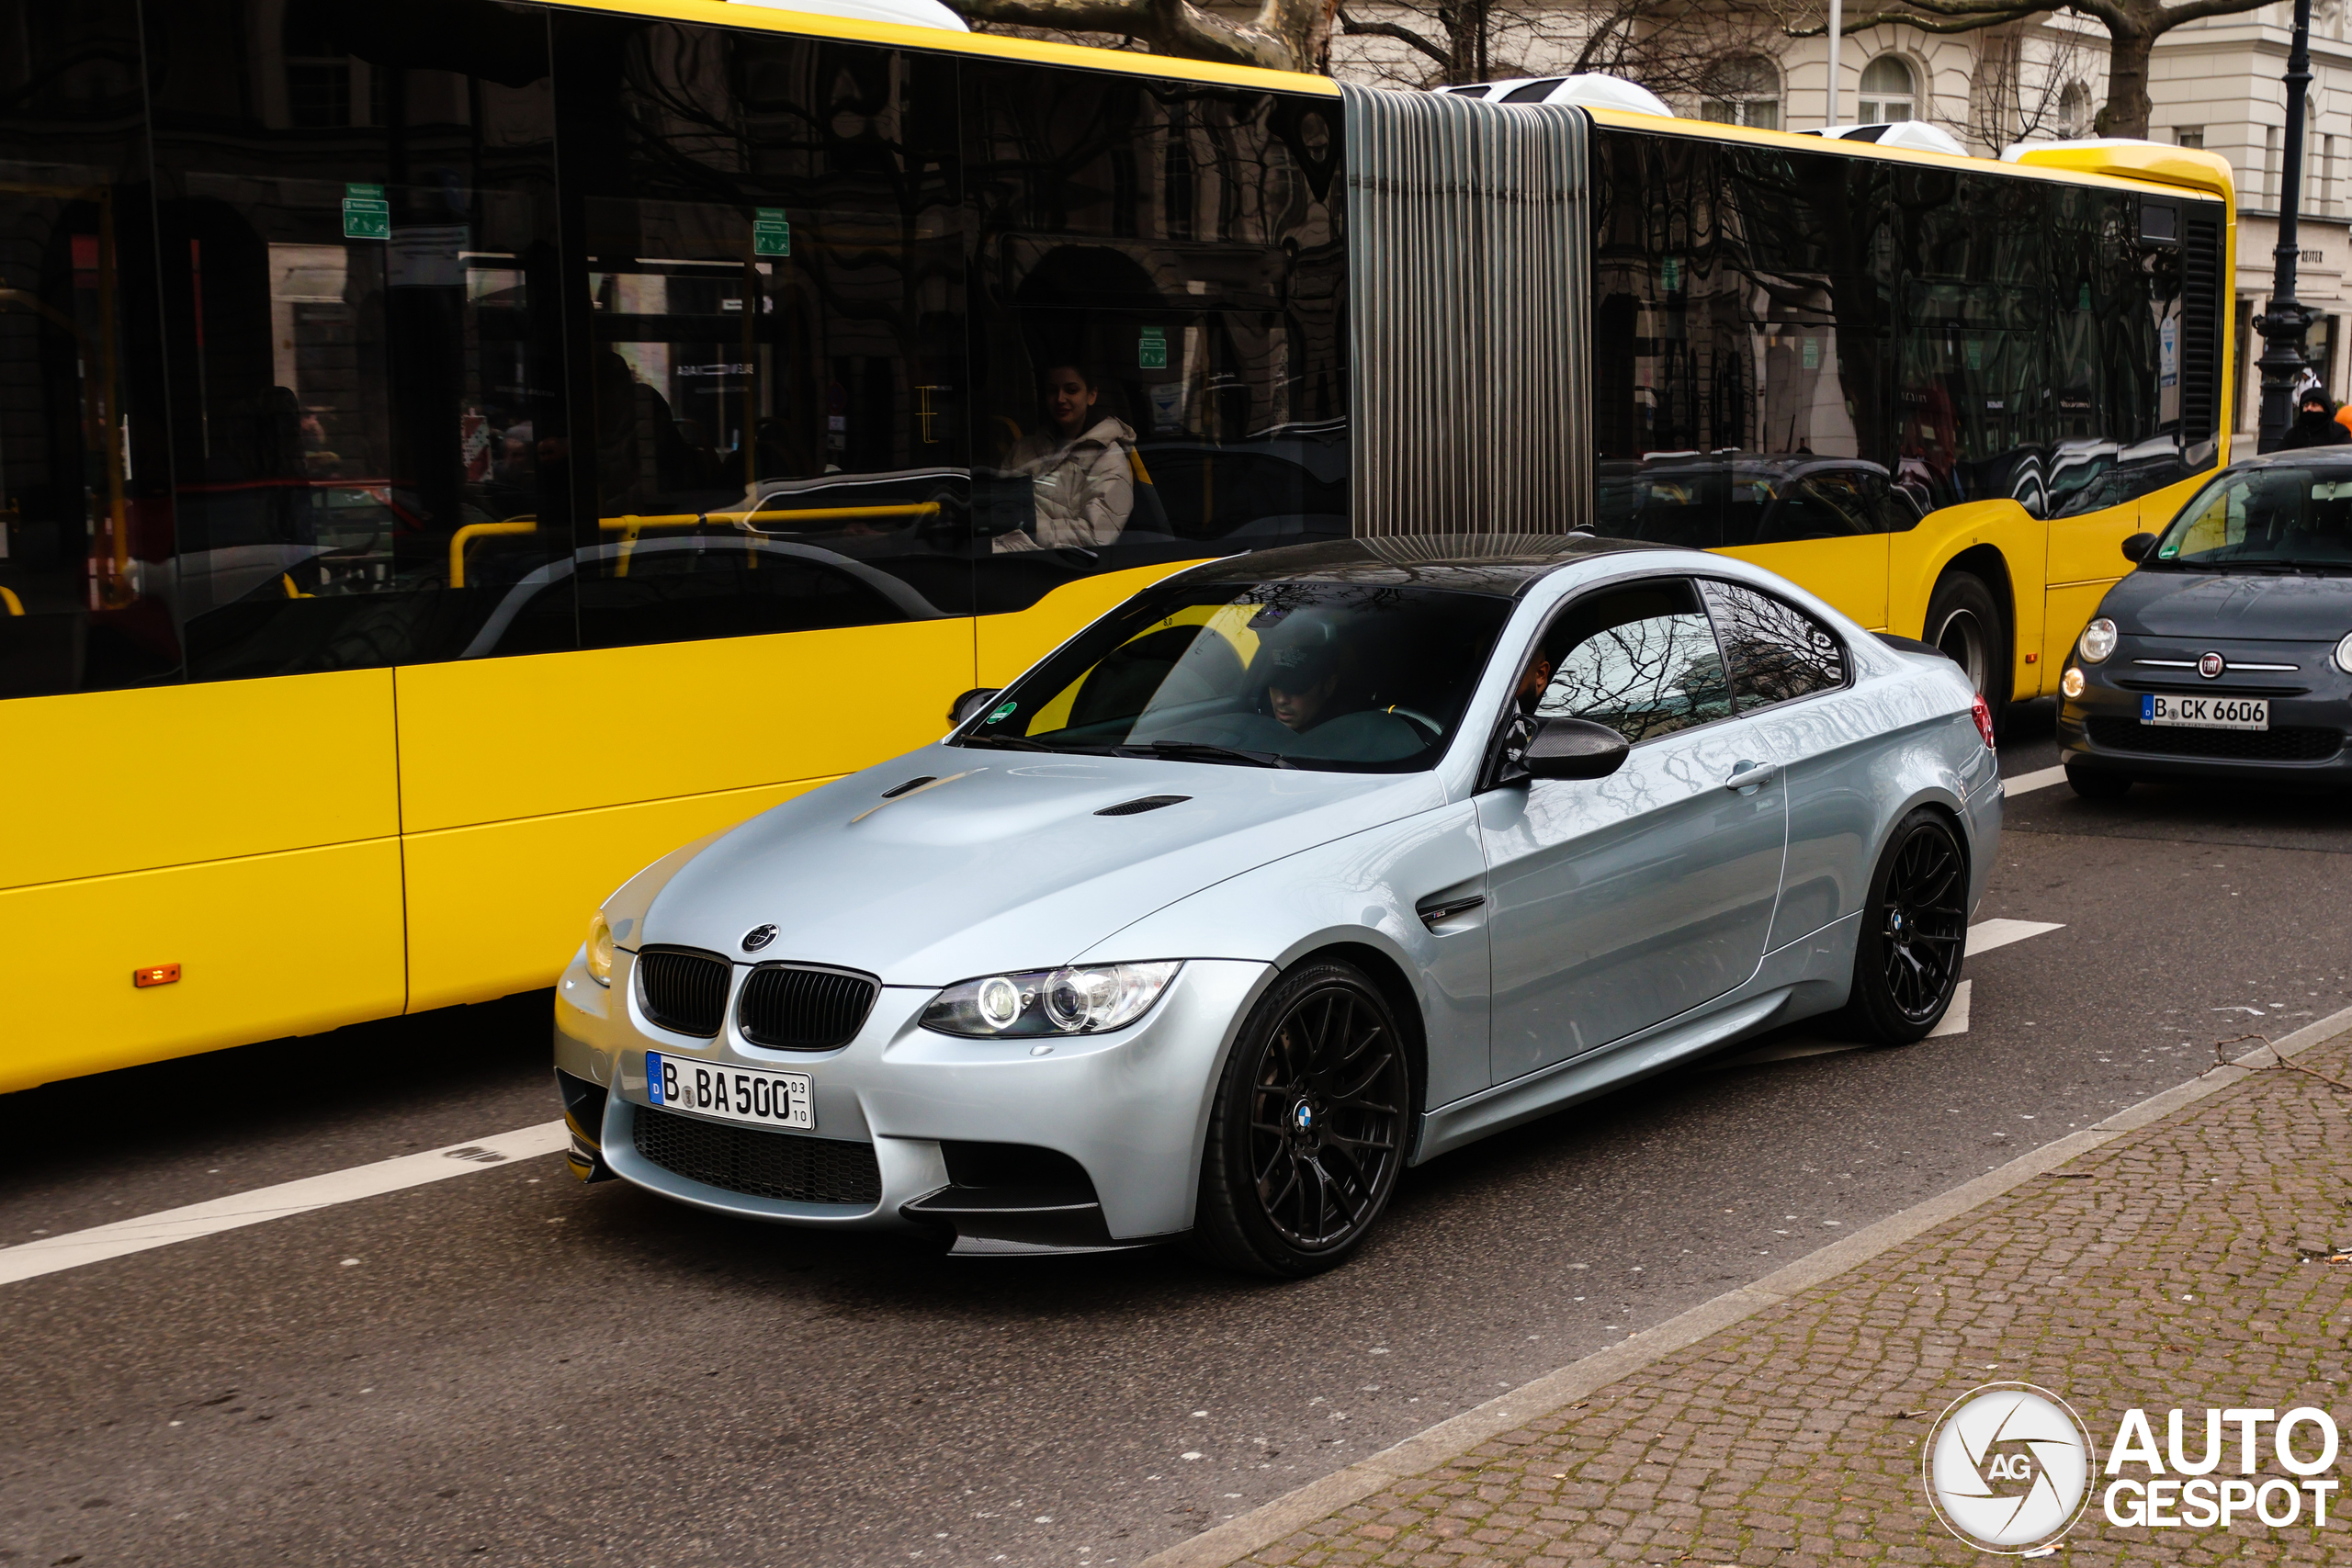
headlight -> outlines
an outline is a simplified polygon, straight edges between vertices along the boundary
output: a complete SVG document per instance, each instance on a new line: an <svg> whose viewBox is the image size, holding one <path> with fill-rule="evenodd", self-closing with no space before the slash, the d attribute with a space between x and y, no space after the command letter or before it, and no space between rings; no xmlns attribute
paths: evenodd
<svg viewBox="0 0 2352 1568"><path fill-rule="evenodd" d="M2061 683L2062 695L2069 699L2079 698L2086 688L2086 681L2079 667L2070 667L2064 673Z"/></svg>
<svg viewBox="0 0 2352 1568"><path fill-rule="evenodd" d="M2352 634L2347 634L2336 646L2334 651L2334 659L2340 671L2352 674Z"/></svg>
<svg viewBox="0 0 2352 1568"><path fill-rule="evenodd" d="M1182 967L1181 961L1107 964L1011 973L970 980L947 987L923 1010L922 1026L942 1033L976 1038L1056 1036L1100 1033L1123 1028L1143 1017Z"/></svg>
<svg viewBox="0 0 2352 1568"><path fill-rule="evenodd" d="M2083 661L2091 664L2102 663L2114 652L2118 639L2117 626L2110 619L2099 618L2091 621L2083 631L2077 646Z"/></svg>
<svg viewBox="0 0 2352 1568"><path fill-rule="evenodd" d="M586 964L592 977L600 985L609 986L614 960L614 938L609 925L600 911L593 918L585 945Z"/></svg>

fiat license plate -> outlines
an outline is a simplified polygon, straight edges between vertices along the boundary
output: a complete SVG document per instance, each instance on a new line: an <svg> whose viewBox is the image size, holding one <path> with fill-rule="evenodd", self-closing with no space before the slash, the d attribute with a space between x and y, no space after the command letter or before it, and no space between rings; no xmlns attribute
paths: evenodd
<svg viewBox="0 0 2352 1568"><path fill-rule="evenodd" d="M2143 694L2141 722L2148 725L2263 731L2268 728L2267 699Z"/></svg>
<svg viewBox="0 0 2352 1568"><path fill-rule="evenodd" d="M695 1112L751 1125L807 1131L814 1129L810 1076L805 1074L771 1072L720 1065L650 1051L646 1055L649 1098L653 1105Z"/></svg>

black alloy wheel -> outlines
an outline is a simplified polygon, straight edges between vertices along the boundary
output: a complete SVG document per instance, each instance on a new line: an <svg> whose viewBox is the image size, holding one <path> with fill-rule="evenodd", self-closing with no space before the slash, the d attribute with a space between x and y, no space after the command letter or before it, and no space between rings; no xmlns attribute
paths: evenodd
<svg viewBox="0 0 2352 1568"><path fill-rule="evenodd" d="M1336 961L1312 961L1282 977L1252 1010L1226 1067L1207 1135L1193 1246L1216 1263L1250 1272L1295 1278L1329 1268L1356 1247L1385 1209L1404 1162L1411 1123L1412 1074L1405 1043L1386 1000L1358 969Z"/></svg>
<svg viewBox="0 0 2352 1568"><path fill-rule="evenodd" d="M1851 994L1842 1018L1852 1032L1881 1043L1902 1045L1925 1037L1939 1022L1956 993L1966 946L1968 863L1955 827L1943 814L1923 807L1907 815L1897 828L1874 871L1860 930Z"/></svg>

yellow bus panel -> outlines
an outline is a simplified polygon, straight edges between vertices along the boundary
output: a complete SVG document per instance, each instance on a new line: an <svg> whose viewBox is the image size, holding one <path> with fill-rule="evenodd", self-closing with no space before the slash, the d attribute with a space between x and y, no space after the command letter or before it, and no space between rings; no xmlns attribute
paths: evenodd
<svg viewBox="0 0 2352 1568"><path fill-rule="evenodd" d="M401 845L410 919L408 1010L413 1012L459 1003L483 1001L551 984L582 940L599 903L635 873L679 846L733 825L829 780L820 778L594 810L410 835Z"/></svg>
<svg viewBox="0 0 2352 1568"><path fill-rule="evenodd" d="M938 738L953 697L974 684L972 621L956 618L404 667L398 669L401 810L404 830L413 833L845 773Z"/></svg>
<svg viewBox="0 0 2352 1568"><path fill-rule="evenodd" d="M56 1079L285 1035L312 1033L400 1011L404 1002L401 858L397 840L384 839L0 891L0 994L7 998L8 1032L0 1042L0 1093ZM176 966L176 980L141 987L135 974Z"/></svg>
<svg viewBox="0 0 2352 1568"><path fill-rule="evenodd" d="M1022 611L979 616L975 626L975 643L978 674L973 685L1002 687L1076 633L1148 585L1202 562L1187 561L1149 565L1100 575L1062 585Z"/></svg>
<svg viewBox="0 0 2352 1568"><path fill-rule="evenodd" d="M0 777L0 889L387 836L399 831L393 767L392 671L375 670L13 699L1 707L0 749L12 760Z"/></svg>
<svg viewBox="0 0 2352 1568"><path fill-rule="evenodd" d="M1715 552L1757 564L1801 584L1871 629L1887 629L1889 535L1873 534L1845 537L1724 547Z"/></svg>

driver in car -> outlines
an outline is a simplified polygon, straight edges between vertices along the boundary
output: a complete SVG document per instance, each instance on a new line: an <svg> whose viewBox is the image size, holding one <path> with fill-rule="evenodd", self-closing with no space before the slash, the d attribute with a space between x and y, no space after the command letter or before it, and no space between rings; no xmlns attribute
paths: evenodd
<svg viewBox="0 0 2352 1568"><path fill-rule="evenodd" d="M1317 616L1270 633L1265 649L1267 705L1273 717L1293 732L1302 734L1354 707L1341 701L1342 671L1338 629L1330 621Z"/></svg>

